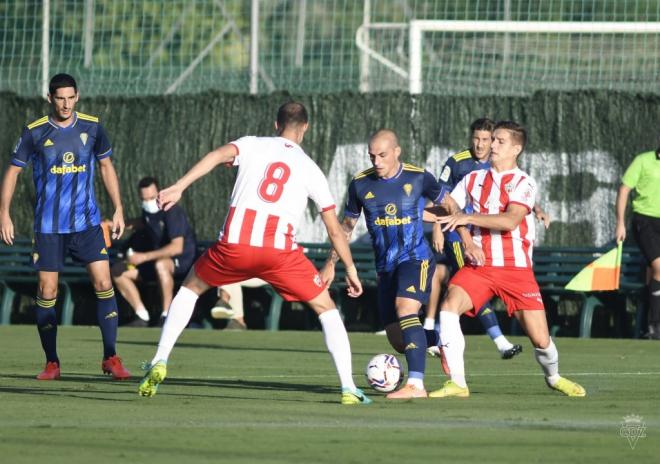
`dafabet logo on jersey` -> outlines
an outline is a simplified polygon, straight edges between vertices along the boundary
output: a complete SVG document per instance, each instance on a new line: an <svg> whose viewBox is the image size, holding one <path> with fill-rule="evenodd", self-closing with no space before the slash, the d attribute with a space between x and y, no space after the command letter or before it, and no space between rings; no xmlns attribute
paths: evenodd
<svg viewBox="0 0 660 464"><path fill-rule="evenodd" d="M75 155L71 152L66 152L63 156L62 160L65 164L61 166L52 166L50 170L51 174L61 175L65 174L86 172L86 165L76 165L72 164L75 160Z"/></svg>
<svg viewBox="0 0 660 464"><path fill-rule="evenodd" d="M404 217L400 218L395 216L396 217L376 217L374 221L374 225L387 227L390 226L397 226L411 224L411 217L409 216ZM397 212L397 208L394 203L390 203L385 206L385 211L386 215L390 216L394 216Z"/></svg>

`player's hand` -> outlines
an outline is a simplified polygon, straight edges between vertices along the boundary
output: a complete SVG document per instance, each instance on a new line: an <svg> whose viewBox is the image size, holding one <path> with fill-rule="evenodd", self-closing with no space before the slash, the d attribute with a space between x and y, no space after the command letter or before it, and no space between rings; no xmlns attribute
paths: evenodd
<svg viewBox="0 0 660 464"><path fill-rule="evenodd" d="M120 210L116 210L113 216L112 223L112 239L114 240L118 239L122 236L125 229L125 224L123 216L123 212Z"/></svg>
<svg viewBox="0 0 660 464"><path fill-rule="evenodd" d="M0 236L3 242L9 245L13 245L14 238L14 226L10 217L7 213L0 218Z"/></svg>
<svg viewBox="0 0 660 464"><path fill-rule="evenodd" d="M469 215L462 212L458 212L447 216L440 216L437 218L437 222L445 225L442 229L443 232L450 231L454 231L458 226L467 225L469 222Z"/></svg>
<svg viewBox="0 0 660 464"><path fill-rule="evenodd" d="M165 189L160 191L158 195L157 201L159 208L165 211L169 210L173 206L179 201L183 193L181 188L180 188L175 184Z"/></svg>
<svg viewBox="0 0 660 464"><path fill-rule="evenodd" d="M467 244L464 248L465 254L469 261L478 266L484 265L485 261L485 255L482 249L472 242L471 244Z"/></svg>
<svg viewBox="0 0 660 464"><path fill-rule="evenodd" d="M436 253L442 253L444 246L444 235L442 231L441 225L438 223L434 223L432 231L432 244L433 248Z"/></svg>
<svg viewBox="0 0 660 464"><path fill-rule="evenodd" d="M550 215L539 207L535 209L535 216L537 220L542 221L543 224L546 230L549 228L551 222Z"/></svg>
<svg viewBox="0 0 660 464"><path fill-rule="evenodd" d="M347 292L349 296L355 298L361 295L363 291L362 285L357 273L357 271L354 265L352 265L346 269L346 276Z"/></svg>
<svg viewBox="0 0 660 464"><path fill-rule="evenodd" d="M347 291L348 295L353 298L359 297L363 292L362 284L357 275L353 276L346 275Z"/></svg>
<svg viewBox="0 0 660 464"><path fill-rule="evenodd" d="M626 229L625 224L617 224L616 227L615 232L615 236L617 243L624 241L625 241L626 237Z"/></svg>
<svg viewBox="0 0 660 464"><path fill-rule="evenodd" d="M138 266L142 264L147 261L147 258L146 253L140 252L133 252L131 255L126 257L126 262L135 266Z"/></svg>
<svg viewBox="0 0 660 464"><path fill-rule="evenodd" d="M319 273L322 281L325 286L328 287L331 285L334 280L335 276L335 264L327 262L320 271Z"/></svg>

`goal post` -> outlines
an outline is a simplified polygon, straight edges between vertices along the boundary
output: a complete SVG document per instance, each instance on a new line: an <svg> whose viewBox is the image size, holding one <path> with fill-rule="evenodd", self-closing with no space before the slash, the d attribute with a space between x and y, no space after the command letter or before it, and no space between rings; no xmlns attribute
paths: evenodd
<svg viewBox="0 0 660 464"><path fill-rule="evenodd" d="M510 34L654 34L660 34L660 22L562 22L540 21L489 21L467 20L411 20L408 25L409 43L409 69L408 73L409 85L409 93L414 94L420 94L423 90L423 78L422 74L424 33L429 32L499 33Z"/></svg>

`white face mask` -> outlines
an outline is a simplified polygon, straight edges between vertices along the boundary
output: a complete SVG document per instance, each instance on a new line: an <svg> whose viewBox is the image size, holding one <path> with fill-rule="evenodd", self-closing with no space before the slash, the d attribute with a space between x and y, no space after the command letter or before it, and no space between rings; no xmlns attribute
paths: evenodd
<svg viewBox="0 0 660 464"><path fill-rule="evenodd" d="M159 212L160 210L158 206L156 198L151 200L147 200L142 202L142 208L146 213L150 214L154 214Z"/></svg>

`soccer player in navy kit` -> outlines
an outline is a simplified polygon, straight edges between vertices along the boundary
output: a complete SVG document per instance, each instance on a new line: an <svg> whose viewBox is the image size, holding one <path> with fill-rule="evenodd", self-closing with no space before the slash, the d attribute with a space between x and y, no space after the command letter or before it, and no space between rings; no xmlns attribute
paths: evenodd
<svg viewBox="0 0 660 464"><path fill-rule="evenodd" d="M374 250L378 275L378 302L380 315L391 345L405 354L408 367L408 383L401 389L387 395L387 399L403 399L428 397L423 382L425 369L426 335L419 317L421 306L427 303L435 264L432 251L424 237L422 223L424 206L429 200L435 203L440 202L443 192L433 175L421 168L400 162L399 158L401 151L396 134L386 129L377 131L371 138L369 144L369 155L373 167L358 174L350 183L342 227L349 238L363 210ZM334 279L334 266L338 258L333 250L321 273L324 282L329 283Z"/></svg>
<svg viewBox="0 0 660 464"><path fill-rule="evenodd" d="M102 334L104 351L101 371L118 380L128 379L130 375L115 352L118 315L105 244L100 226L101 219L94 192L94 161L98 161L101 177L115 208L112 222L113 238L119 238L124 230L123 212L117 175L110 158L112 150L104 130L96 117L74 111L79 95L74 77L59 73L50 80L48 100L51 106L51 113L29 124L24 128L13 153L3 181L0 200L0 236L5 243L12 246L14 238L14 227L10 215L10 207L18 176L24 167L32 163L36 197L35 207L33 264L38 272L38 287L36 309L37 326L46 358L46 367L36 378L40 380L52 380L60 378L60 363L56 349L57 323L55 307L58 285L58 273L62 270L66 254L87 267L97 298L97 318Z"/></svg>

